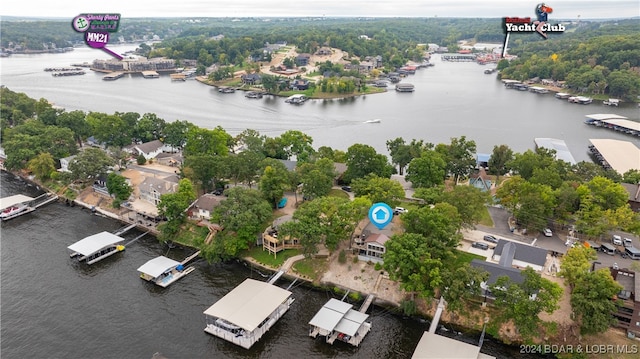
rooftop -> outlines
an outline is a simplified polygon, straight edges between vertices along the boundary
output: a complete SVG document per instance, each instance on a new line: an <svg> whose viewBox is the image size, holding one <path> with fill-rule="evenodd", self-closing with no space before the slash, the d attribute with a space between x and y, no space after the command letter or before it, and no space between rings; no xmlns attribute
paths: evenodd
<svg viewBox="0 0 640 359"><path fill-rule="evenodd" d="M611 120L616 119L621 120L625 120L628 118L626 117L614 114L589 114L591 115L586 115L587 118L594 120L601 120L599 121L607 120Z"/></svg>
<svg viewBox="0 0 640 359"><path fill-rule="evenodd" d="M418 344L412 356L412 359L483 359L496 358L491 356L480 353L480 347L470 344L462 342L433 333L425 331Z"/></svg>
<svg viewBox="0 0 640 359"><path fill-rule="evenodd" d="M23 195L15 195L13 196L6 197L4 198L0 198L0 209L4 209L21 203L29 202L34 200L34 198Z"/></svg>
<svg viewBox="0 0 640 359"><path fill-rule="evenodd" d="M571 164L576 164L575 160L568 148L565 141L559 139L551 138L535 138L534 140L537 147L542 148L551 149L555 150L557 159L562 160Z"/></svg>
<svg viewBox="0 0 640 359"><path fill-rule="evenodd" d="M124 238L118 236L108 232L101 232L96 234L89 236L67 247L72 251L80 254L84 256L90 255L102 249L124 241Z"/></svg>
<svg viewBox="0 0 640 359"><path fill-rule="evenodd" d="M278 306L291 296L291 292L265 282L258 281L253 279L247 279L210 307L204 311L205 315L223 319L250 332L255 330L259 324L278 308Z"/></svg>
<svg viewBox="0 0 640 359"><path fill-rule="evenodd" d="M148 261L137 269L140 272L147 274L152 277L156 278L165 272L179 265L181 263L171 259L163 256L160 256Z"/></svg>
<svg viewBox="0 0 640 359"><path fill-rule="evenodd" d="M543 266L546 262L547 250L540 248L531 246L516 242L509 241L502 239L500 239L497 244L493 254L497 255L501 255L504 247L508 243L515 245L515 252L513 258L515 260L538 265Z"/></svg>
<svg viewBox="0 0 640 359"><path fill-rule="evenodd" d="M623 174L631 169L640 169L640 150L636 145L629 141L616 140L612 139L590 139L591 144L593 145L611 167L620 174Z"/></svg>
<svg viewBox="0 0 640 359"><path fill-rule="evenodd" d="M331 332L335 330L341 333L351 336L355 335L358 330L368 317L368 315L352 309L352 305L348 303L332 298L319 310L309 323L311 325L325 330Z"/></svg>

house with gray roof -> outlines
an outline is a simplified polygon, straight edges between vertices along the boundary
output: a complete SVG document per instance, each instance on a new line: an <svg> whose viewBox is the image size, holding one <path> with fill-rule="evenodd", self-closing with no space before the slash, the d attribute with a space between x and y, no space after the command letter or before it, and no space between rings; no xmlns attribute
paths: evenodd
<svg viewBox="0 0 640 359"><path fill-rule="evenodd" d="M496 245L491 259L500 263L504 263L506 265L508 263L517 268L523 268L530 267L539 272L543 270L547 257L547 250L540 248L516 242L500 239Z"/></svg>
<svg viewBox="0 0 640 359"><path fill-rule="evenodd" d="M140 199L144 200L153 204L157 206L160 200L161 195L168 193L174 193L177 187L177 183L173 183L164 179L157 178L151 177L146 177L143 182L138 185L139 191L139 195Z"/></svg>
<svg viewBox="0 0 640 359"><path fill-rule="evenodd" d="M376 233L374 234L370 234L364 241L363 245L360 245L358 257L359 260L364 261L378 263L384 263L384 255L386 251L386 243L390 238L384 234L380 233Z"/></svg>
<svg viewBox="0 0 640 359"><path fill-rule="evenodd" d="M144 143L136 145L132 148L136 151L137 155L142 155L148 160L154 158L162 152L164 144L158 140L153 141Z"/></svg>
<svg viewBox="0 0 640 359"><path fill-rule="evenodd" d="M206 194L199 197L192 205L189 209L189 214L191 218L196 219L203 219L210 220L213 210L220 204L224 197L214 195L210 194Z"/></svg>
<svg viewBox="0 0 640 359"><path fill-rule="evenodd" d="M522 275L521 270L509 266L505 266L495 263L477 259L473 259L470 265L473 267L481 269L489 273L489 277L485 282L481 283L482 295L487 298L495 299L490 290L489 291L490 286L496 283L497 279L504 276L508 277L511 282L519 284L524 283L524 278Z"/></svg>
<svg viewBox="0 0 640 359"><path fill-rule="evenodd" d="M640 184L635 184L621 183L621 184L629 194L628 202L632 210L636 212L640 212Z"/></svg>

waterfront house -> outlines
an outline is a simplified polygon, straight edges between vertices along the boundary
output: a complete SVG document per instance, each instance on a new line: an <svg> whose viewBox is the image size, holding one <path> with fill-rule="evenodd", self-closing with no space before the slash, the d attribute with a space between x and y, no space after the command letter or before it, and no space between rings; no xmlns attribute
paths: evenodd
<svg viewBox="0 0 640 359"><path fill-rule="evenodd" d="M160 200L160 196L167 193L173 193L178 185L164 179L150 177L146 177L143 182L139 184L139 195L140 199L144 200L156 206L158 205Z"/></svg>
<svg viewBox="0 0 640 359"><path fill-rule="evenodd" d="M504 266L513 266L517 268L523 268L530 267L539 272L542 271L546 262L547 254L547 250L540 248L515 242L500 239L496 245L491 259L500 263Z"/></svg>
<svg viewBox="0 0 640 359"><path fill-rule="evenodd" d="M241 80L244 84L251 85L256 85L260 83L261 81L261 77L259 74L255 73L250 73L252 74L245 74L241 75Z"/></svg>
<svg viewBox="0 0 640 359"><path fill-rule="evenodd" d="M482 291L481 295L485 298L485 302L489 299L490 301L495 300L495 296L489 291L490 286L495 284L498 278L503 276L507 276L511 282L519 284L524 283L524 277L523 277L520 269L513 268L509 265L507 266L496 263L481 260L477 259L473 259L470 265L473 267L483 270L489 273L489 276L486 281L482 282L480 285Z"/></svg>
<svg viewBox="0 0 640 359"><path fill-rule="evenodd" d="M309 88L309 80L303 79L295 79L291 84L292 89L295 90L301 91L306 90Z"/></svg>
<svg viewBox="0 0 640 359"><path fill-rule="evenodd" d="M60 169L57 171L62 172L72 172L69 170L69 166L76 156L77 155L75 155L59 159L60 163Z"/></svg>
<svg viewBox="0 0 640 359"><path fill-rule="evenodd" d="M383 258L386 251L385 243L390 239L384 234L380 233L376 233L368 235L362 244L358 246L359 250L358 259L362 261L372 262L377 263L382 263L384 262Z"/></svg>
<svg viewBox="0 0 640 359"><path fill-rule="evenodd" d="M618 311L613 315L617 320L617 326L626 330L631 333L636 337L640 337L640 276L635 272L628 269L612 268L610 270L612 276L623 288L617 296Z"/></svg>
<svg viewBox="0 0 640 359"><path fill-rule="evenodd" d="M291 215L285 215L275 219L270 227L268 227L262 235L262 241L263 249L276 257L278 252L287 249L298 249L302 247L299 240L300 239L287 237L279 236L278 231L279 226L292 220L293 216Z"/></svg>
<svg viewBox="0 0 640 359"><path fill-rule="evenodd" d="M204 194L197 199L188 209L189 217L193 219L201 219L210 220L213 211L221 202L225 198L211 194Z"/></svg>
<svg viewBox="0 0 640 359"><path fill-rule="evenodd" d="M488 177L483 167L478 172L471 175L470 174L469 185L477 188L484 192L490 192L492 187L492 181Z"/></svg>

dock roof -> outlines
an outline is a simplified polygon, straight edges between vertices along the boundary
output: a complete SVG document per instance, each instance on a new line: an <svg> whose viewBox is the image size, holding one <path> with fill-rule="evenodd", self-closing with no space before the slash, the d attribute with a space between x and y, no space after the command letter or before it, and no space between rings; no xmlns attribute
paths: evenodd
<svg viewBox="0 0 640 359"><path fill-rule="evenodd" d="M591 143L602 156L607 163L616 171L620 174L623 174L631 169L640 169L640 149L631 142L611 139L589 139Z"/></svg>
<svg viewBox="0 0 640 359"><path fill-rule="evenodd" d="M96 234L89 236L69 246L68 245L68 249L78 253L84 256L90 255L104 248L118 243L124 241L124 238L118 236L108 232L101 232Z"/></svg>
<svg viewBox="0 0 640 359"><path fill-rule="evenodd" d="M551 149L555 150L557 159L562 160L571 164L576 164L576 162L564 140L552 138L535 138L534 141L537 147L543 147L541 148Z"/></svg>
<svg viewBox="0 0 640 359"><path fill-rule="evenodd" d="M633 130L638 131L640 131L640 122L637 122L625 119L609 119L605 120L601 120L601 122L609 124L616 126L622 127Z"/></svg>
<svg viewBox="0 0 640 359"><path fill-rule="evenodd" d="M0 198L0 209L4 209L21 203L33 201L35 199L34 198L23 195L14 195L12 196L7 197L3 198Z"/></svg>
<svg viewBox="0 0 640 359"><path fill-rule="evenodd" d="M627 120L625 119L629 119L626 117L614 114L589 114L591 115L586 115L587 118L594 120L598 120L602 121L603 120L622 119Z"/></svg>
<svg viewBox="0 0 640 359"><path fill-rule="evenodd" d="M155 258L148 261L137 269L138 271L149 275L155 278L159 276L168 270L169 270L179 265L181 263L171 259L163 256L160 256Z"/></svg>
<svg viewBox="0 0 640 359"><path fill-rule="evenodd" d="M206 315L223 319L244 329L251 332L256 329L261 322L277 309L276 308L291 296L291 292L268 283L259 281L252 279L247 279L210 307L203 312Z"/></svg>
<svg viewBox="0 0 640 359"><path fill-rule="evenodd" d="M351 336L355 335L369 315L364 313L359 312L353 309L351 304L332 298L321 308L311 320L309 324L327 331L336 331Z"/></svg>
<svg viewBox="0 0 640 359"><path fill-rule="evenodd" d="M412 356L412 359L473 359L496 358L491 356L480 353L480 347L470 344L425 331L418 344Z"/></svg>

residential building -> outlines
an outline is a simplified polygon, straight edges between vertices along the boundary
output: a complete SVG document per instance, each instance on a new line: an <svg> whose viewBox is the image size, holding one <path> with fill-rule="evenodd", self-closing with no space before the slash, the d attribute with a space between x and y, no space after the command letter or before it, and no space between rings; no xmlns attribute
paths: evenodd
<svg viewBox="0 0 640 359"><path fill-rule="evenodd" d="M76 156L77 155L75 155L59 159L60 163L60 169L57 171L62 172L72 172L69 170L69 166L70 164Z"/></svg>
<svg viewBox="0 0 640 359"><path fill-rule="evenodd" d="M301 53L303 54L300 54L296 57L295 62L297 66L307 66L311 57L311 54L305 53Z"/></svg>
<svg viewBox="0 0 640 359"><path fill-rule="evenodd" d="M501 263L508 263L517 268L523 268L530 267L539 272L542 271L545 265L547 256L547 250L540 248L516 242L500 239L496 245L491 259Z"/></svg>
<svg viewBox="0 0 640 359"><path fill-rule="evenodd" d="M261 77L259 74L255 73L250 73L252 74L245 74L241 75L241 80L244 84L251 85L256 85L260 83L261 81Z"/></svg>
<svg viewBox="0 0 640 359"><path fill-rule="evenodd" d="M636 212L640 212L640 184L634 184L622 183L622 185L628 193L629 195L628 202L632 210Z"/></svg>
<svg viewBox="0 0 640 359"><path fill-rule="evenodd" d="M168 193L174 193L177 187L177 184L163 179L150 177L146 177L142 183L138 186L139 190L139 195L140 199L144 200L157 206L159 203L161 195Z"/></svg>
<svg viewBox="0 0 640 359"><path fill-rule="evenodd" d="M195 219L201 219L210 220L213 211L221 202L224 198L223 197L210 194L206 194L199 197L192 205L189 209L189 214L190 218Z"/></svg>
<svg viewBox="0 0 640 359"><path fill-rule="evenodd" d="M132 146L134 151L136 155L142 155L148 160L154 158L163 151L164 144L158 140L153 141L144 143Z"/></svg>
<svg viewBox="0 0 640 359"><path fill-rule="evenodd" d="M384 262L383 258L386 251L385 243L390 239L385 234L379 233L375 233L371 234L365 239L363 244L359 246L359 250L358 259L364 261L370 261L376 263L382 263Z"/></svg>
<svg viewBox="0 0 640 359"><path fill-rule="evenodd" d="M523 283L524 279L521 273L521 270L514 268L509 265L507 266L492 262L484 261L477 259L473 259L470 266L484 270L489 273L489 278L480 284L482 291L481 295L485 298L485 302L495 300L495 296L489 291L490 286L494 285L499 277L506 276L510 279L511 282L519 284Z"/></svg>
<svg viewBox="0 0 640 359"><path fill-rule="evenodd" d="M628 269L616 269L612 267L610 269L612 277L624 287L617 296L618 310L614 315L618 322L617 326L633 333L636 337L640 337L640 276L635 272Z"/></svg>

